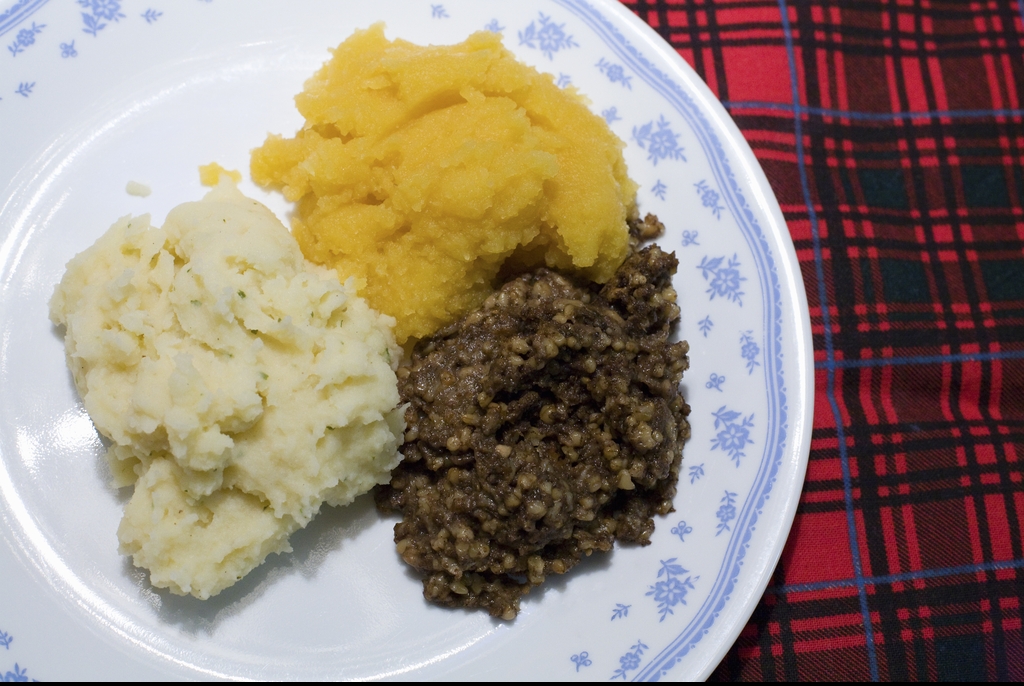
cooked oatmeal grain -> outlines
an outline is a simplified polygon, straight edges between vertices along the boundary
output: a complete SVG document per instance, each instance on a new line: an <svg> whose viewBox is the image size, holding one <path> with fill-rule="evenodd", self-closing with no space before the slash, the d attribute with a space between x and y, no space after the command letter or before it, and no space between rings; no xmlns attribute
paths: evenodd
<svg viewBox="0 0 1024 686"><path fill-rule="evenodd" d="M399 369L399 390L408 407L404 461L394 470L391 485L377 489L376 502L381 511L402 513L404 519L394 528L397 550L405 562L425 573L424 594L428 600L448 606L486 609L494 616L509 620L517 615L520 597L549 574L563 574L595 550L610 551L614 540L647 545L654 529L653 514L671 513L684 440L689 436L688 408L678 388L687 365L687 342L669 343L670 330L680 315L671 279L677 265L675 257L654 245L633 253L603 288L542 269L512 279L485 301L481 309L418 343L408 366ZM634 242L660 232L661 224L651 215L630 227Z"/></svg>

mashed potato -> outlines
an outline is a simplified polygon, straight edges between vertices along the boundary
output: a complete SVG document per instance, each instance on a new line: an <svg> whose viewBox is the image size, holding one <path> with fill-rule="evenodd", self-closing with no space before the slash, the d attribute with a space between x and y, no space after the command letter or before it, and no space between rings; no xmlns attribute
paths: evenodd
<svg viewBox="0 0 1024 686"><path fill-rule="evenodd" d="M541 264L579 272L599 282L606 281L624 260L628 244L626 218L635 212L635 184L628 178L620 141L574 91L557 88L552 79L517 61L493 32L479 32L459 45L423 47L386 39L379 24L344 41L295 101L307 124L293 139L272 135L251 156L251 176L260 185L282 189L287 198L298 203L292 230L308 259L336 268L343 279L354 275L371 306L396 318L398 341L425 336L478 306L494 288L497 275L510 256L520 268Z"/></svg>
<svg viewBox="0 0 1024 686"><path fill-rule="evenodd" d="M200 202L186 203L172 210L162 228L151 227L148 216L120 219L96 244L70 261L50 304L52 321L66 327L66 357L83 402L99 431L113 443L108 454L118 485L136 484L118 532L122 551L149 570L152 585L204 599L235 583L273 552L287 551L289 534L308 523L324 503L342 506L389 477L404 427L394 372L400 353L391 334L392 320L373 311L331 272L305 262L293 238L267 208L243 196L226 178Z"/></svg>

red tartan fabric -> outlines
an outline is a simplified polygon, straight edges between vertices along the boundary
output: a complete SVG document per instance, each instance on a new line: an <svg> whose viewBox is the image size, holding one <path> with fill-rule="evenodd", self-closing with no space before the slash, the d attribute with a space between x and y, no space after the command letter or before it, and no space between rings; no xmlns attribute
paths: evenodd
<svg viewBox="0 0 1024 686"><path fill-rule="evenodd" d="M810 308L816 359L816 402L809 470L792 534L767 592L713 679L1024 680L1024 641L1021 606L1024 593L1024 160L1024 0L622 0L678 50L724 102L764 167L787 219L802 267Z"/></svg>

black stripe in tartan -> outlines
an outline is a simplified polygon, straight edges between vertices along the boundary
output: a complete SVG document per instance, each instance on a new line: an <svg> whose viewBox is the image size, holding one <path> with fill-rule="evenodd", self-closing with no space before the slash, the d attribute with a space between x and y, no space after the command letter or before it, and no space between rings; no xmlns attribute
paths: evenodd
<svg viewBox="0 0 1024 686"><path fill-rule="evenodd" d="M792 37L804 56L808 103L813 106L818 102L817 69L812 64L819 50L853 56L875 56L890 50L896 59L907 57L923 60L931 57L950 58L1008 57L1013 71L1013 88L1018 92L1024 91L1024 37L1015 30L1019 20L1009 2L998 1L995 15L986 7L981 14L987 18L985 31L974 26L975 12L964 8L961 0L944 3L933 2L929 11L917 6L910 8L890 2L882 11L877 2L851 2L847 0L833 0L829 2L802 2L789 4L797 11ZM781 46L784 40L783 36L743 38L743 31L773 31L779 29L779 24L759 21L720 25L717 18L721 10L777 8L779 4L768 0L736 3L695 2L669 3L646 0L624 0L624 4L644 19L652 15L657 18L657 31L674 47L693 49L694 68L707 81L709 67L714 70L722 99L728 99L726 80L720 48L725 47L758 45ZM858 25L830 23L831 11L838 7L843 20L852 21L862 14L871 21ZM669 11L686 12L687 27L669 26ZM900 31L899 15L909 15L913 17L914 31ZM706 64L702 50L705 46L713 50L713 65ZM814 22L811 7L822 9L825 22ZM890 29L882 29L878 20L884 11L889 15ZM927 34L923 27L925 15L932 21L936 30ZM705 13L707 26L698 26L697 12ZM929 96L929 109L937 109L933 92ZM1002 29L996 30L994 18L998 18ZM959 30L944 27L946 23L955 24ZM886 40L892 42L892 48L884 48Z"/></svg>
<svg viewBox="0 0 1024 686"><path fill-rule="evenodd" d="M948 305L986 302L977 289L979 267L965 258L967 249L977 251L982 260L1016 258L1020 253L1014 208L1019 205L1019 196L1011 195L1014 206L990 210L984 215L971 208L965 220L958 217L955 206L948 217L934 217L927 202L928 192L922 187L924 170L919 150L912 160L913 168L902 173L903 180L910 179L909 210L880 210L876 207L862 208L866 201L856 178L856 169L846 172L845 165L851 161L856 168L868 163L880 167L878 156L871 157L871 149L888 146L890 168L901 169L889 128L872 123L840 123L818 115L803 115L810 143L809 151L820 163L811 165L812 190L820 217L830 229L825 244L832 256L825 263L833 297L842 296L835 304L840 310L838 321L842 334L836 342L846 359L858 359L861 348L880 351L882 347L895 346L898 354L943 354L942 346L952 344L952 353L976 344L986 351L990 339L1009 342L1004 348L1013 349L1016 342L1024 340L1024 307L1019 303L994 303L991 313L983 314L975 305L967 315L946 310L935 315L931 304L890 304L897 323L870 310L859 318L851 308L843 308L843 298L857 297L862 304L885 303L877 263L847 257L846 249L876 247L888 258L903 257L916 260L923 247L913 227L921 227L925 236L934 288L940 289L940 295ZM759 130L783 134L793 125L787 117L774 113L750 113L746 111L735 115L736 122L748 133ZM971 119L968 124L957 126L955 132L969 138L998 137L1001 125ZM876 238L843 234L843 220L858 223L871 218L876 226ZM961 163L999 161L1009 151L1004 147L975 152L968 158L960 147ZM857 325L863 322L876 326L884 322L903 328L891 333L874 331L857 335ZM951 191L948 185L961 186L947 171L947 180L936 196L953 199L963 196L963 190ZM934 227L947 224L952 240L946 244L933 240ZM960 272L956 292L949 289L944 271L955 267ZM793 148L777 143L765 144L754 141L755 152ZM838 159L838 180L829 177L829 166L819 161L831 157ZM941 261L938 252L959 254L959 265ZM788 220L807 220L806 212L787 211ZM973 226L974 238L966 241L962 227L965 221ZM1016 181L1024 171L1016 166L1003 170ZM924 328L938 317L946 324L946 329ZM844 141L855 142L853 154L845 154L841 148ZM810 241L796 240L797 251L810 249ZM971 323L972 333L961 331L966 315ZM952 126L928 137L941 140ZM812 307L816 306L816 289L809 289ZM903 137L909 150L915 138L909 135ZM984 319L994 319L995 327L985 328ZM833 151L826 149L825 141L836 141ZM764 162L771 179L773 163ZM919 217L910 216L915 209L921 213ZM911 131L923 129L915 123Z"/></svg>
<svg viewBox="0 0 1024 686"><path fill-rule="evenodd" d="M694 58L695 62L699 59L705 71L710 67L715 70L715 80L719 90L719 97L727 97L728 82L725 70L725 61L722 51L723 47L735 45L742 46L763 45L764 41L754 40L748 42L739 42L723 36L716 30L719 26L715 7L710 3L706 3L703 8L706 14L708 25L704 27L699 26L697 18L698 5L694 3L686 4L688 29L691 44L694 48ZM699 38L701 33L707 33L712 36L718 36L719 40L711 41L703 41ZM705 61L705 50L709 47L712 53L711 65L707 65ZM779 39L775 44L780 46L785 43L780 33ZM745 26L741 29L753 29Z"/></svg>
<svg viewBox="0 0 1024 686"><path fill-rule="evenodd" d="M933 232L934 228L929 213L923 212L921 222L924 232L924 246L930 257L932 280L936 293L932 300L943 303L953 303L961 298L954 297L943 270L935 267L941 264ZM948 198L955 197L958 189L949 165L943 162L950 155L943 133L949 130L938 121L933 119L930 123L931 136L936 141L942 187ZM950 308L943 307L944 333L951 339L950 343L959 349L963 349L965 334L956 324L956 318ZM958 260L961 270L960 284L964 290L967 302L973 305L982 301L965 260ZM971 307L975 325L971 331L980 343L988 349L988 335L981 321L981 312L975 307ZM911 174L915 194L920 198L926 197L927 192L923 175ZM921 168L921 155L918 145L911 145L909 150L912 168ZM930 80L924 79L927 97L930 103L935 99ZM954 228L954 235L961 233ZM912 136L912 131L907 131L908 136Z"/></svg>
<svg viewBox="0 0 1024 686"><path fill-rule="evenodd" d="M824 244L831 250L827 267L839 311L838 323L843 334L836 342L848 357L858 357L860 348L879 348L885 345L916 348L951 344L956 351L969 344L979 344L986 350L993 338L1014 342L1024 339L1024 318L1019 307L996 307L991 314L982 313L976 305L988 301L978 289L977 265L965 257L967 249L978 251L981 258L1022 258L1013 207L991 212L984 222L972 221L977 212L960 219L955 206L948 217L933 217L928 198L921 152L914 144L917 139L911 134L899 138L906 144L911 170L903 170L895 140L884 141L892 130L876 125L824 123L819 116L807 116L805 130L810 140L809 151L817 159L838 158L838 173L822 163L811 163L812 194L816 196L819 219L830 228ZM859 293L863 304L883 302L876 265L867 271L866 255L855 260L846 256L849 247L877 248L885 258L901 257L915 262L922 250L929 253L927 296L920 305L894 305L896 312L913 321L916 310L926 322L940 317L946 328L910 333L906 340L899 341L904 332L879 334L875 343L858 342L857 326L862 320L849 306ZM907 210L882 211L859 208L869 202L845 168L850 161L858 168L888 168L897 173L900 182L911 183ZM952 199L962 195L960 179L955 179L949 164L939 161L942 181L937 197ZM963 330L963 314L955 314L950 306L934 316L932 301L971 304L972 325L970 335ZM859 222L871 218L876 237L845 236L843 221ZM990 239L964 240L962 225L971 223L976 234L979 227L991 228ZM952 130L933 123L928 140L943 141ZM940 243L934 239L935 226L947 225L953 241ZM960 271L956 290L951 289L944 273L954 266ZM885 153L885 144L892 148L887 155L858 155L859 145ZM843 154L841 142L854 142L854 154ZM954 264L939 255L954 251L960 255ZM989 330L983 322L988 318L996 319L996 328ZM826 140L836 141L835 150L827 150ZM924 241L913 230L920 226ZM992 151L1001 158L1006 151ZM837 184L833 174L843 177ZM872 166L864 166L865 156Z"/></svg>
<svg viewBox="0 0 1024 686"><path fill-rule="evenodd" d="M1015 31L1016 23L1013 11L1005 1L998 3L997 15L992 15L990 9L984 8L982 16L987 18L985 30L979 30L974 23L977 13L965 8L963 0L953 0L948 3L932 3L932 7L926 10L918 3L911 7L892 2L880 7L877 1L855 2L848 0L788 2L789 6L797 12L793 27L794 39L801 48L874 56L893 50L896 55L921 58L932 57L974 57L988 55L1024 58L1024 37ZM912 17L913 29L906 32L898 19L899 15ZM831 22L831 12L839 9L843 23L838 25ZM740 27L777 28L769 24L743 23ZM813 20L812 8L822 10L824 21ZM889 18L890 28L882 28L880 20L883 13ZM929 33L923 27L926 18L933 22L933 32ZM899 43L891 48L884 46L887 39ZM999 18L1001 29L997 28L992 18ZM773 5L776 3L750 3L755 6ZM730 3L719 7L732 9L737 6ZM859 19L861 23L849 23Z"/></svg>
<svg viewBox="0 0 1024 686"><path fill-rule="evenodd" d="M624 0L624 4L646 20L651 12L657 16L657 31L672 47L692 50L694 68L704 81L708 81L708 69L714 70L715 83L719 85L719 99L728 99L725 63L722 52L722 47L749 47L769 44L779 47L784 46L785 41L778 23L762 22L748 22L723 26L718 22L717 11L724 8L732 10L755 8L766 6L776 7L777 3L767 0L757 0L720 6L714 2L689 0L677 3L653 2L646 0ZM766 42L764 38L733 38L733 33L752 30L773 30L778 32L778 38ZM669 11L686 13L686 27L670 26ZM698 11L707 17L707 25L701 26L698 21ZM713 56L709 65L704 52L709 47ZM702 35L715 38L711 40L702 39Z"/></svg>
<svg viewBox="0 0 1024 686"><path fill-rule="evenodd" d="M856 592L850 592L841 597L831 597L826 600L803 600L806 594L770 594L750 618L754 631L741 636L735 647L709 679L714 681L735 679L773 681L818 680L869 678L863 641L864 631L862 622L845 620L835 626L815 631L796 631L794 624L825 617L860 617L859 601ZM798 643L831 639L836 642L827 650L795 650ZM757 650L757 657L741 657L739 653L748 653ZM844 644L860 642L860 646L844 646ZM856 668L858 672L841 671Z"/></svg>
<svg viewBox="0 0 1024 686"><path fill-rule="evenodd" d="M896 680L915 679L921 680L978 679L1009 679L1009 656L1007 650L993 651L978 650L979 644L1004 644L1008 635L1001 624L1005 614L1020 617L1019 611L1006 613L1000 607L1001 598L1019 598L1019 582L1016 578L998 579L996 573L985 573L986 580L979 582L974 574L923 580L918 584L904 583L901 591L893 584L877 584L868 595L872 611L879 616L879 629L886 635L886 644L880 654L880 668L883 678ZM900 640L903 630L910 630L911 640ZM986 634L985 623L992 623L992 630ZM966 638L966 645L956 646ZM987 601L988 609L982 608Z"/></svg>
<svg viewBox="0 0 1024 686"><path fill-rule="evenodd" d="M1001 436L995 430L1006 423L990 421L970 423L973 427L983 426L994 431L987 437L972 436L968 431L961 437L951 437L948 425L937 422L929 426L913 426L904 424L863 427L855 423L846 431L856 444L850 448L851 457L857 460L859 476L853 479L853 487L862 490L856 504L864 512L866 531L872 551L879 556L870 558L872 574L876 576L908 571L907 561L902 559L900 569L892 568L886 555L886 547L883 539L869 540L874 536L880 536L882 527L877 518L882 508L897 508L953 502L962 503L965 493L982 498L986 495L1011 496L1020 489L1012 482L1011 472L1020 472L1001 458L990 464L980 464L975 449L979 446L991 446L997 455L1005 446L1024 442L1024 427L1018 421L1011 434ZM1011 501L1005 502L1014 560L1024 558L1020 542L1020 526ZM895 474L894 459L897 453L906 455L908 461L927 460L930 466L916 468L906 475ZM890 441L872 446L872 436L885 436L898 433L915 438L904 438L903 444L895 445ZM986 529L980 529L980 544L985 560L994 560ZM954 446L963 447L967 455L967 466L958 466L956 456L951 452ZM877 456L885 457L890 473L879 475L873 466ZM971 563L966 559L927 566L940 566ZM969 490L960 482L965 475L970 477L971 483ZM981 528L986 518L981 511L975 513ZM987 483L982 475L999 477L997 483ZM908 493L900 493L900 486L913 485ZM943 540L923 542L940 547ZM888 495L879 494L882 487L888 489ZM817 490L808 482L808 493ZM808 511L813 511L813 506L807 505Z"/></svg>
<svg viewBox="0 0 1024 686"><path fill-rule="evenodd" d="M731 43L711 41L709 47L711 48L713 64L717 85L722 97L728 97L728 81L722 48ZM716 5L712 2L708 2L708 29L711 35L716 35L715 29L719 26ZM743 25L730 27L733 30L755 30L759 28L773 28L769 25L759 25L755 23L749 27ZM770 43L781 46L785 44L784 36L780 30L777 41L769 41ZM688 23L692 26L697 26L696 14L692 12ZM764 45L766 41L762 38L752 42L748 45ZM747 43L741 46L738 42L736 47L746 47ZM705 50L701 49L702 58Z"/></svg>
<svg viewBox="0 0 1024 686"><path fill-rule="evenodd" d="M902 82L903 76L899 62L904 58L916 59L925 78L922 84L926 91L931 89L925 60L937 57L944 60L972 58L978 74L983 74L981 56L1007 57L1013 72L1011 88L1019 93L1024 87L1024 37L1019 34L1008 7L1001 7L1002 28L997 30L986 9L981 14L987 18L985 30L978 30L973 21L975 13L963 10L962 2L955 12L946 10L936 4L928 11L917 5L913 9L889 2L882 9L878 3L850 3L844 2L791 3L798 13L793 37L802 49L807 101L812 107L820 102L818 76L815 61L819 52L840 53L847 57L847 68L851 67L850 61L889 53L895 62L897 79ZM956 79L956 73L946 73L945 87L955 101L957 88L975 89L982 81L974 78ZM857 27L837 26L830 23L831 9L840 7L843 22L863 18L863 24ZM880 58L875 63L860 61L861 67L874 66L874 81L884 86L886 77ZM913 31L901 31L899 16L909 16L913 21ZM904 112L909 109L904 84L900 83L899 94ZM938 109L934 92L927 92L928 110ZM813 21L812 8L823 8L824 22ZM890 107L886 96L871 110L886 111ZM934 33L924 32L925 16L932 20ZM884 12L891 27L883 30L880 20ZM961 20L956 30L945 24Z"/></svg>
<svg viewBox="0 0 1024 686"><path fill-rule="evenodd" d="M949 422L938 421L914 425L885 423L869 428L865 418L852 417L846 434L855 441L849 450L850 459L856 463L859 473L852 486L862 494L855 506L863 514L871 555L870 567L875 577L897 571L889 568L884 542L879 539L882 526L876 517L881 506L897 508L945 501L962 502L966 490L958 483L965 471L956 465L955 458L946 461L946 465L923 470L928 480L922 480L922 470L904 475L876 476L874 469L874 455L883 454L890 458L900 451L913 460L915 454L950 450L953 445L963 445L968 453L969 472L975 484L969 493L978 498L990 493L1008 495L1012 492L1009 463L1002 459L983 469L971 456L971 447L980 444L1024 444L1024 422L963 422L964 437L951 440ZM902 625L893 614L881 611L875 628L886 635L879 652L880 670L890 678L936 678L936 669L926 670L924 661L907 660L906 646L898 639ZM892 595L892 585L874 584L874 598L869 594L873 612L890 608L887 596L916 598L913 588ZM924 491L901 495L896 493L884 498L871 498L879 485L889 486L894 493L901 484L912 482ZM985 559L992 559L992 551L987 549L988 535L985 516L978 499L975 508ZM810 607L809 616L826 616L843 613L842 605L830 600ZM801 504L800 514L844 509L839 501L828 503ZM840 487L838 479L822 482L808 481L804 495ZM1000 472L1001 484L978 487L981 473ZM873 445L872 436L889 436L904 434L903 444L897 446L890 442ZM1005 594L996 587L986 583L987 597L994 608ZM1012 541L1019 541L1019 524L1008 507ZM989 671L989 677L1005 678L1005 658ZM973 437L969 428L989 427L992 437ZM911 607L937 603L935 599L919 598L902 604ZM719 676L741 664L737 654L721 668ZM835 437L835 431L815 431L815 442ZM832 450L812 451L812 460L834 457ZM1009 424L1014 427L1014 435L1000 435L997 428ZM853 396L860 383L844 381L844 387ZM925 647L918 632L914 650L921 652ZM764 622L781 620L774 608ZM818 660L805 660L805 670L821 664ZM773 581L774 586L780 585L783 566ZM1014 558L1021 558L1020 546L1015 543ZM822 677L821 673L809 674L805 671L800 677ZM997 633L992 641L1003 642L1002 633ZM767 650L770 643L762 640L762 649ZM905 571L908 566L904 558L900 567ZM888 466L890 473L895 467L890 460ZM762 639L767 636L760 625ZM835 658L822 654L821 659ZM856 405L847 399L848 406Z"/></svg>
<svg viewBox="0 0 1024 686"><path fill-rule="evenodd" d="M869 584L868 598L873 627L878 638L880 678L887 680L934 680L962 678L1012 681L1013 661L1021 656L1020 630L1006 629L1004 623L1020 626L1019 573L999 579L996 572L984 572L982 582L972 573L905 582ZM863 646L849 644L863 641L863 627L851 622L828 625L827 618L860 615L856 594L812 600L803 592L771 594L751 618L751 625L712 675L710 680L829 680L856 676L842 670L863 664ZM794 622L826 618L821 629L794 630ZM758 651L755 659L740 657L740 652ZM773 647L782 654L773 657Z"/></svg>
<svg viewBox="0 0 1024 686"><path fill-rule="evenodd" d="M849 448L850 458L856 460L859 473L852 481L853 488L862 490L856 501L863 510L913 505L952 500L963 497L966 488L960 483L966 469L971 478L973 494L1011 494L1020 490L1014 487L1011 472L1020 472L1020 467L1012 467L1004 460L997 460L992 464L980 465L974 450L979 445L992 446L997 455L1008 445L1018 445L1024 441L1024 422L973 421L963 426L988 428L993 432L987 437L972 436L968 430L960 437L952 436L948 423L936 422L913 424L881 424L869 427L865 419L856 416L846 430L853 443ZM814 494L841 491L843 483L838 479L808 480L803 493L813 498ZM843 510L840 498L833 502L803 502L801 512L831 512ZM927 462L928 466L917 466L904 475L897 474L893 458L898 454L907 455L910 461ZM958 466L955 454L942 461L937 454L952 450L954 446L963 447L967 454L968 467ZM883 557L870 563L875 576L907 571L907 567L892 570ZM878 475L873 464L876 457L885 457L888 473ZM903 435L902 443L895 445L890 439L875 445L871 440L876 437L887 438L896 433ZM1019 536L1013 540L1013 558L1024 558ZM999 474L999 483L982 483L981 474ZM818 452L817 458L833 459L835 453L831 449ZM912 482L915 487L908 493L900 493L899 488ZM1001 435L998 431L999 426L1010 428L1010 433ZM889 489L889 495L879 495L880 486ZM1011 532L1017 517L1010 515ZM835 436L834 430L823 434Z"/></svg>

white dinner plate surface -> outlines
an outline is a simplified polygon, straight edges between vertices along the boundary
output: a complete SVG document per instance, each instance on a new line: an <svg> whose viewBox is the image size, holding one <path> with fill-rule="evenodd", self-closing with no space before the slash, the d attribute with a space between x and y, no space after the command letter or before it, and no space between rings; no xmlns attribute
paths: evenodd
<svg viewBox="0 0 1024 686"><path fill-rule="evenodd" d="M813 394L810 328L802 281L786 224L763 173L739 131L703 82L654 32L614 0L381 0L377 2L236 0L0 0L0 344L0 678L61 679L197 678L324 679L412 678L605 680L698 679L706 677L735 640L762 594L788 534L802 485L809 447ZM249 152L271 132L291 135L302 124L292 98L334 47L359 28L384 20L388 36L435 44L459 42L476 30L497 30L517 57L583 93L623 140L642 211L656 213L668 228L660 244L677 255L682 337L691 342L691 366L683 382L692 424L673 514L658 518L652 544L598 555L528 595L515 622L494 621L484 613L441 609L425 603L419 578L398 559L391 536L395 520L377 514L368 495L345 509L327 509L293 539L294 553L273 557L236 586L205 602L155 590L117 549L116 531L129 491L111 488L101 442L73 387L64 359L61 333L48 322L47 303L68 259L94 242L120 215L150 213L158 225L174 205L201 197L197 166L213 161L247 173ZM289 204L246 180L241 187L287 220ZM130 180L153 188L145 199L125 193Z"/></svg>

